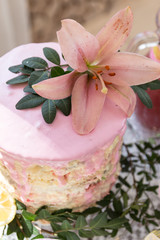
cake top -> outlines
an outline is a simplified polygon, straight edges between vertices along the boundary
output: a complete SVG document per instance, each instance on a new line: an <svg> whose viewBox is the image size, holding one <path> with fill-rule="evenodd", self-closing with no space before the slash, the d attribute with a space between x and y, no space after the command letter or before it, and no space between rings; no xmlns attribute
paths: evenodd
<svg viewBox="0 0 160 240"><path fill-rule="evenodd" d="M93 149L113 140L114 137L120 133L123 128L127 117L133 113L136 101L136 95L130 86L146 83L160 77L160 64L148 58L132 53L118 52L119 48L123 45L129 34L132 24L132 10L128 7L115 14L110 20L99 32L95 37L89 33L78 23L74 20L68 19L62 21L62 28L57 34L60 46L56 43L30 44L16 48L4 56L0 58L0 77L2 80L0 84L1 88L0 103L1 124L0 129L1 133L0 144L1 148L7 151L24 157L42 159L52 159L59 160L76 159L83 154L92 153ZM22 84L13 86L7 86L6 82L15 76L7 69L11 66L19 64L25 59L33 57L44 57L42 49L45 47L49 47L58 51L61 56L60 47L67 63L72 69L68 74L61 74L57 77L49 76L47 80L32 83L32 89L40 96L46 99L56 100L65 98L71 96L71 114L67 118L58 112L54 123L50 125L45 124L41 117L40 108L29 109L20 111L15 108L16 103L26 94L22 90ZM28 66L28 60L24 60L23 65ZM65 61L61 59L62 66ZM72 149L73 143L75 147ZM38 70L35 67L34 71Z"/></svg>
<svg viewBox="0 0 160 240"><path fill-rule="evenodd" d="M15 107L16 103L25 95L23 89L26 84L22 85L20 84L13 86L6 84L6 81L15 76L8 69L10 66L18 64L27 57L36 56L43 57L43 47L50 47L60 52L60 46L56 43L43 43L41 44L30 44L21 46L4 55L0 60L0 66L2 70L0 72L0 79L3 79L0 83L1 92L0 99L0 113L1 117L0 132L1 132L0 143L1 148L7 151L27 158L65 160L76 159L84 154L92 153L98 146L102 146L106 143L111 141L117 135L121 132L124 127L126 121L126 117L119 107L109 101L105 101L105 106L97 126L91 133L83 136L76 133L72 127L72 115L65 116L59 111L57 111L56 118L52 124L45 123L41 115L41 109L38 107L32 109L18 110ZM62 58L61 61L65 61Z"/></svg>

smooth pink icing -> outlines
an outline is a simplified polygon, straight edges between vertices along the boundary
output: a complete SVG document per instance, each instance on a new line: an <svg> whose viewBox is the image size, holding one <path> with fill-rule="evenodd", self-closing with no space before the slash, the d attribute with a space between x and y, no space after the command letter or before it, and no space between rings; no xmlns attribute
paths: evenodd
<svg viewBox="0 0 160 240"><path fill-rule="evenodd" d="M16 110L15 105L25 94L22 85L14 86L10 86L6 84L6 81L16 76L17 75L12 73L7 69L11 66L19 64L26 58L34 56L39 56L44 58L42 49L45 47L50 47L56 49L60 52L59 44L53 43L44 43L40 44L30 44L21 46L14 49L2 57L0 59L0 117L0 149L1 149L20 158L27 159L31 162L36 160L44 164L44 160L47 162L66 162L77 159L81 159L87 155L95 152L99 148L107 144L109 145L117 135L123 135L126 119L124 113L116 106L111 102L107 100L99 121L95 129L90 134L81 136L73 131L72 126L71 116L65 117L59 110L53 124L47 124L45 123L41 114L41 107L25 110Z"/></svg>

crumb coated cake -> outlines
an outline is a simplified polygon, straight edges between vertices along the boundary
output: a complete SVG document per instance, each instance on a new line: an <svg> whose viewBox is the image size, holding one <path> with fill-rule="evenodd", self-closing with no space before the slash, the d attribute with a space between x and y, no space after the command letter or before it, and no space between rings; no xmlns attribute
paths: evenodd
<svg viewBox="0 0 160 240"><path fill-rule="evenodd" d="M90 133L86 135L79 135L72 129L71 115L65 116L58 110L55 121L51 124L46 124L41 115L41 108L37 107L33 109L17 110L15 107L16 103L26 94L23 90L24 85L11 86L6 84L6 81L16 76L7 69L11 66L19 64L26 58L34 56L44 57L42 49L45 47L50 47L60 52L59 44L53 43L44 43L42 44L28 44L16 48L0 58L0 87L1 89L0 100L0 167L1 173L5 178L14 188L14 197L25 203L29 207L36 209L43 205L47 205L53 209L72 208L80 211L92 205L107 194L115 182L120 169L119 164L120 150L123 136L126 124L126 117L119 107L109 101L106 102L96 128Z"/></svg>

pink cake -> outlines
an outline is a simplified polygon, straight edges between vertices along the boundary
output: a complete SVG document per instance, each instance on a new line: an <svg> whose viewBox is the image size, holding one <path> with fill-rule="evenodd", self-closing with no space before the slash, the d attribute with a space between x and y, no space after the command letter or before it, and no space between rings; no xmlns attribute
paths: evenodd
<svg viewBox="0 0 160 240"><path fill-rule="evenodd" d="M120 170L119 164L120 150L122 139L126 125L126 116L120 108L108 100L106 102L96 128L90 133L86 135L80 135L75 132L72 127L71 114L67 117L63 115L60 111L57 111L56 120L51 124L46 124L41 115L41 111L40 107L24 110L17 110L15 107L16 103L25 95L23 88L25 84L13 86L7 85L6 81L16 76L7 69L11 66L19 64L26 58L34 56L44 57L42 49L45 47L50 47L60 52L59 44L53 43L44 43L42 44L30 44L18 47L8 53L0 58L0 89L1 87L0 101L0 168L3 175L8 183L1 183L5 185L9 184L14 187L13 196L23 202L29 207L36 209L43 205L48 205L51 209L72 208L75 210L82 210L94 204L108 193L115 181Z"/></svg>

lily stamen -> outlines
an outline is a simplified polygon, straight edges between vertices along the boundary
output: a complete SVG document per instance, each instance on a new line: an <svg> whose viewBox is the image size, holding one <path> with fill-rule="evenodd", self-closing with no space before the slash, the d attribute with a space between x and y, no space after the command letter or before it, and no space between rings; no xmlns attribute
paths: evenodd
<svg viewBox="0 0 160 240"><path fill-rule="evenodd" d="M97 74L98 77L101 83L102 87L101 92L105 94L107 94L108 90L108 88L106 87L104 82L100 74Z"/></svg>
<svg viewBox="0 0 160 240"><path fill-rule="evenodd" d="M97 76L93 75L92 78L93 80L97 79Z"/></svg>

